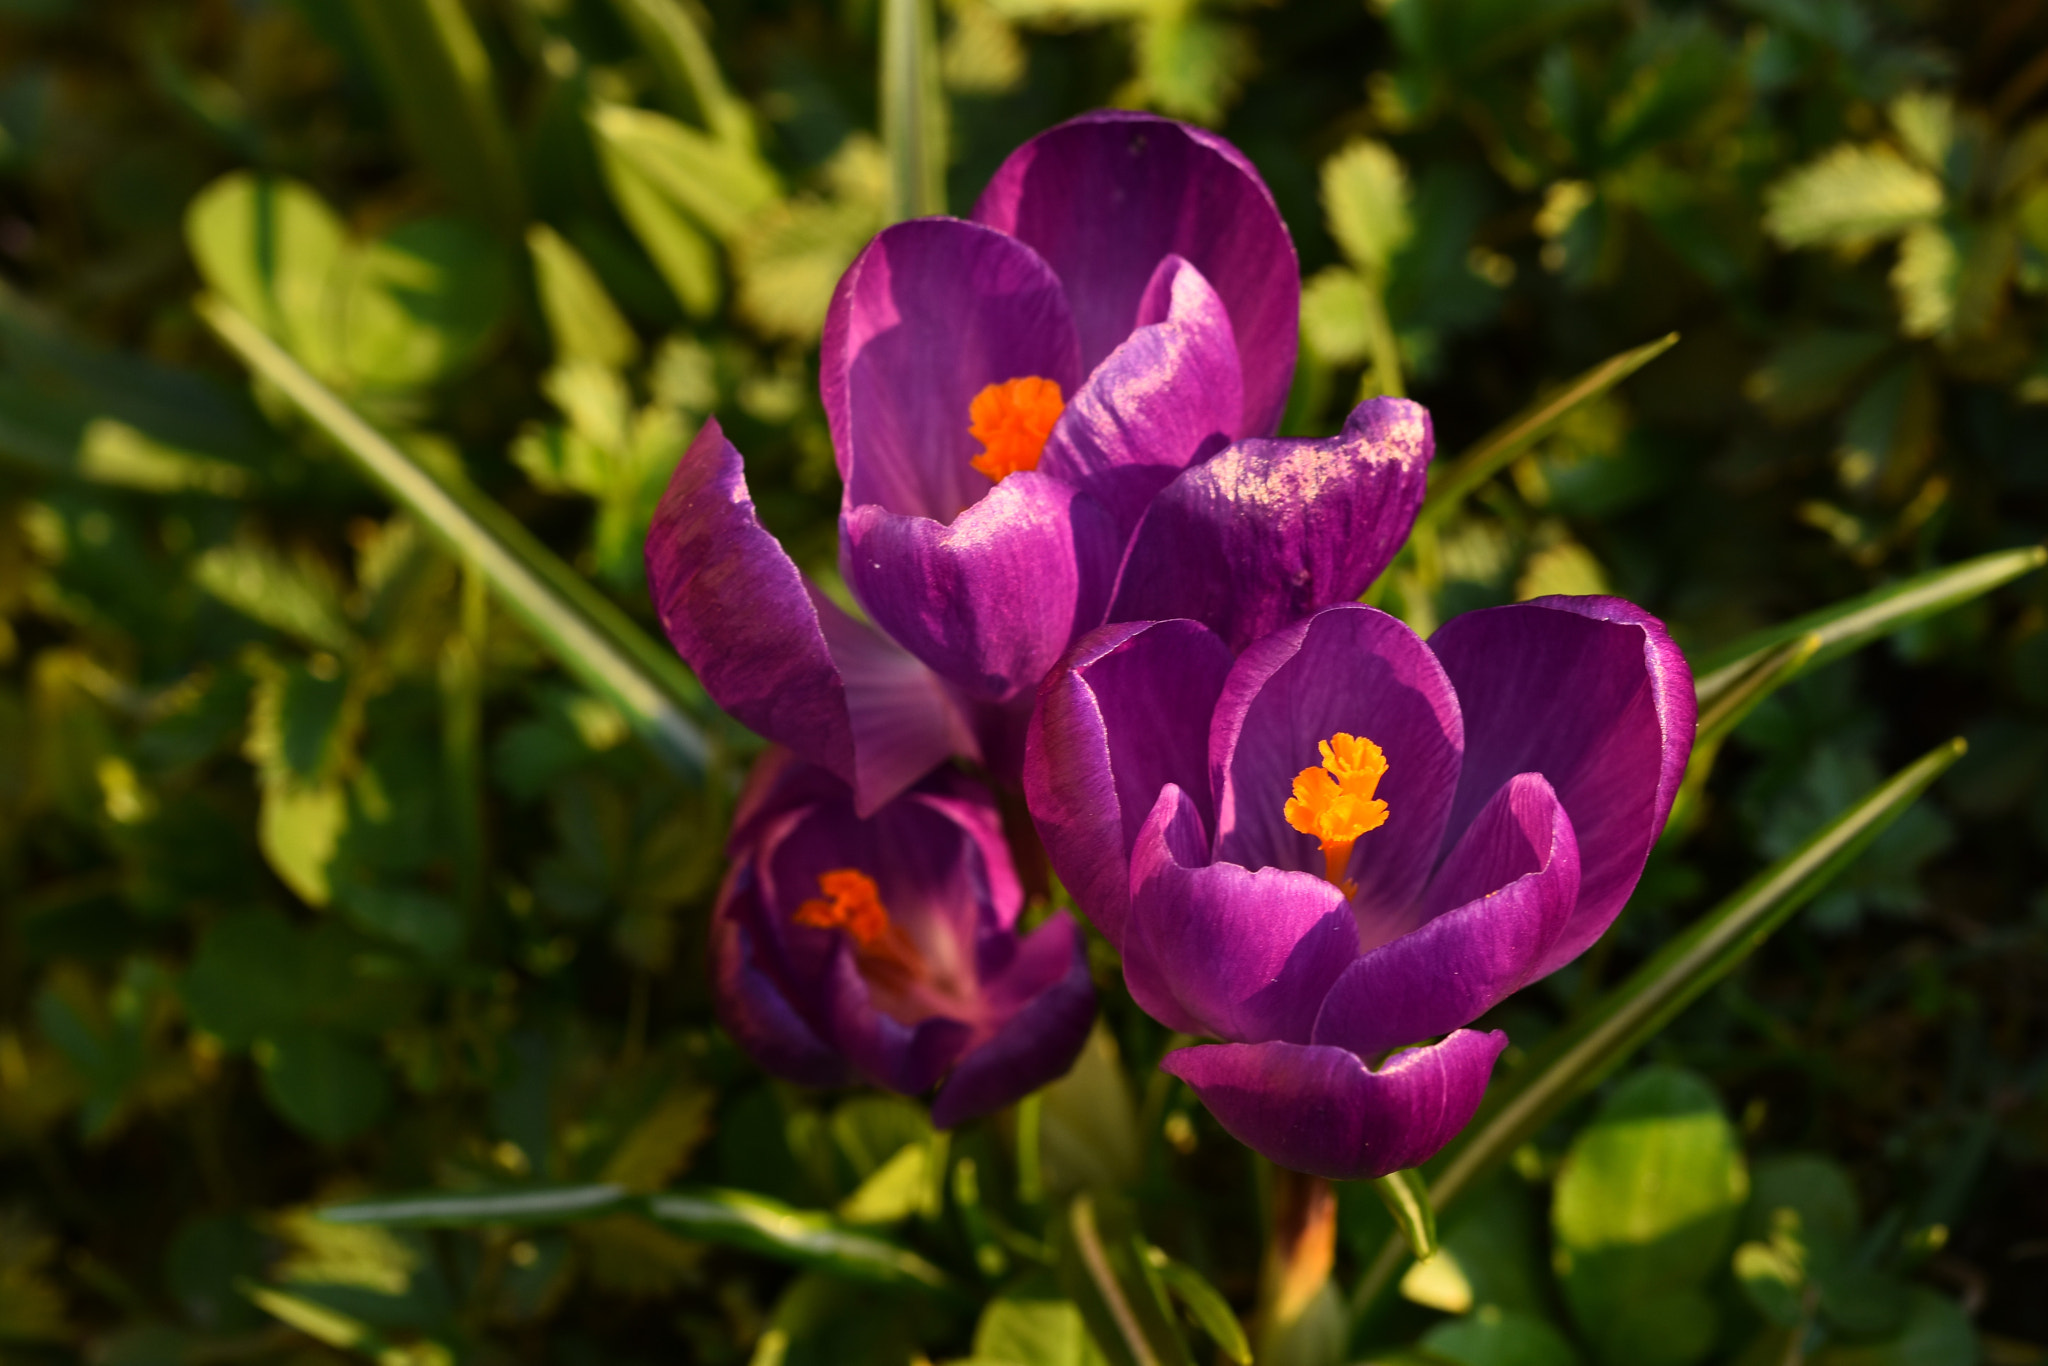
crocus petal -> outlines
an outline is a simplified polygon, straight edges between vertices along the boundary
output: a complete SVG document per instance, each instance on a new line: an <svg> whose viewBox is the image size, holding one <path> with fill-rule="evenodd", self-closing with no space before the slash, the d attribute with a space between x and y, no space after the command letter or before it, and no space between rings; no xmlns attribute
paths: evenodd
<svg viewBox="0 0 2048 1366"><path fill-rule="evenodd" d="M1581 890L1573 918L1538 966L1539 977L1570 961L1599 938L1633 891L1651 847L1660 834L1689 757L1696 722L1696 703L1689 668L1659 620L1620 599L1551 597L1462 615L1441 627L1429 642L1456 686L1465 717L1466 757L1449 828L1454 839L1509 776L1538 771L1549 780L1571 820L1580 851Z"/></svg>
<svg viewBox="0 0 2048 1366"><path fill-rule="evenodd" d="M1328 993L1314 1027L1313 1040L1369 1057L1462 1027L1529 982L1573 912L1578 892L1579 862L1570 822L1549 786L1538 774L1511 779L1473 822L1446 865L1422 907L1441 897L1461 897L1417 928L1367 951L1351 965Z"/></svg>
<svg viewBox="0 0 2048 1366"><path fill-rule="evenodd" d="M1095 996L1083 940L1073 919L1059 912L1022 941L1008 970L983 987L992 1013L1009 1012L990 1037L962 1058L932 1102L932 1123L944 1129L996 1110L1065 1074L1085 1042L1095 1014Z"/></svg>
<svg viewBox="0 0 2048 1366"><path fill-rule="evenodd" d="M1326 605L1354 600L1378 577L1405 540L1423 496L1434 442L1427 410L1404 399L1376 398L1354 409L1340 435L1324 440L1245 440L1181 474L1152 500L1132 540L1110 612L1110 621L1191 617L1212 626L1235 650Z"/></svg>
<svg viewBox="0 0 2048 1366"><path fill-rule="evenodd" d="M838 775L857 791L863 810L872 810L951 754L974 746L939 680L923 665L840 610L813 589L756 516L739 454L713 419L704 427L676 467L651 525L646 556L651 593L665 632L715 700L742 724Z"/></svg>
<svg viewBox="0 0 2048 1366"><path fill-rule="evenodd" d="M900 223L879 234L842 277L831 304L821 345L821 391L844 484L844 508L875 503L894 512L947 523L990 490L989 480L969 463L981 449L970 433L970 403L985 386L1028 375L1051 379L1072 396L1084 375L1061 283L1031 249L1012 237L959 220L935 218Z"/></svg>
<svg viewBox="0 0 2048 1366"><path fill-rule="evenodd" d="M927 518L901 515L872 503L852 508L842 518L842 559L848 582L879 626L937 673L977 697L1002 702L1037 684L1079 633L1098 624L1117 539L1107 515L1094 500L1059 481L1034 471L1012 474L947 526Z"/></svg>
<svg viewBox="0 0 2048 1366"><path fill-rule="evenodd" d="M738 866L729 873L713 916L711 952L715 1002L720 1023L739 1046L770 1072L800 1084L819 1087L839 1086L851 1079L844 1057L826 1043L757 961L758 940L747 922L759 913L750 872Z"/></svg>
<svg viewBox="0 0 2048 1366"><path fill-rule="evenodd" d="M877 1008L868 983L860 974L850 942L841 937L835 948L834 968L827 981L826 1010L832 1038L855 1069L874 1084L904 1094L916 1095L930 1089L959 1059L972 1038L973 1028L962 1020L933 1014L908 1025Z"/></svg>
<svg viewBox="0 0 2048 1366"><path fill-rule="evenodd" d="M1010 154L975 207L974 219L1022 238L1052 265L1067 290L1087 370L1101 362L1136 325L1140 301L1158 263L1170 253L1185 257L1213 284L1227 307L1244 361L1244 417L1236 435L1262 435L1276 427L1291 382L1297 346L1300 289L1298 258L1271 194L1243 153L1213 133L1143 113L1101 110L1047 131Z"/></svg>
<svg viewBox="0 0 2048 1366"><path fill-rule="evenodd" d="M1236 341L1225 306L1210 285L1187 261L1173 255L1161 262L1139 314L1157 312L1157 320L1138 327L1094 370L1056 424L1041 457L1039 469L1090 493L1115 516L1121 547L1152 497L1181 470L1221 448L1237 430L1242 408L1242 375Z"/></svg>
<svg viewBox="0 0 2048 1366"><path fill-rule="evenodd" d="M1207 833L1191 800L1176 786L1167 786L1141 831L1132 854L1130 910L1123 947L1124 976L1133 998L1149 1015L1176 1030L1245 1042L1284 1039L1306 1044L1323 995L1357 955L1357 930L1342 892L1329 883L1306 874L1206 862Z"/></svg>
<svg viewBox="0 0 2048 1366"><path fill-rule="evenodd" d="M1434 654L1397 619L1370 607L1348 604L1326 609L1257 643L1237 660L1218 704L1210 737L1210 770L1217 795L1217 858L1249 867L1273 866L1322 874L1326 864L1315 839L1291 828L1283 813L1296 775L1319 762L1317 744L1340 732L1369 738L1381 746L1388 766L1377 792L1390 808L1385 824L1357 840L1347 874L1359 887L1355 902L1362 926L1404 911L1420 892L1438 852L1465 745L1459 701Z"/></svg>
<svg viewBox="0 0 2048 1366"><path fill-rule="evenodd" d="M1469 1123L1480 1102L1495 1061L1508 1042L1505 1033L1460 1030L1432 1046L1404 1051L1374 1070L1344 1048L1278 1042L1201 1046L1174 1051L1161 1062L1162 1069L1188 1083L1229 1133L1282 1167L1335 1179L1368 1179L1422 1164Z"/></svg>
<svg viewBox="0 0 2048 1366"><path fill-rule="evenodd" d="M1164 785L1175 783L1194 797L1204 820L1208 820L1207 738L1210 718L1232 661L1223 643L1197 622L1173 621L1107 626L1085 638L1042 686L1026 746L1023 780L1027 802L1051 863L1083 912L1112 943L1121 948L1129 898L1129 850Z"/></svg>

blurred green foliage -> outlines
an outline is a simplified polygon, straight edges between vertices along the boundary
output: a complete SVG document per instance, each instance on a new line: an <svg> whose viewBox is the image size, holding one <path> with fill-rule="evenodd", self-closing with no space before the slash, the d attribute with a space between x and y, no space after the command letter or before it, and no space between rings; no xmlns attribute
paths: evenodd
<svg viewBox="0 0 2048 1366"><path fill-rule="evenodd" d="M898 1097L805 1094L764 1079L712 1025L702 957L734 774L672 772L609 702L584 692L420 526L382 502L275 388L248 381L198 321L197 291L228 300L427 469L478 485L645 624L639 543L668 469L712 411L744 451L763 516L805 566L832 582L836 482L813 355L830 288L892 203L876 98L878 0L3 0L0 36L0 1358L120 1366L246 1362L1042 1362L1118 1360L1095 1256L1147 1321L1187 1323L1203 1353L1252 1302L1263 1218L1253 1167L1155 1061L1165 1034L1116 998L1074 1074L1011 1114L947 1137ZM1307 289L1290 431L1327 433L1361 394L1407 391L1431 406L1447 458L1605 357L1678 331L1679 346L1577 408L1418 537L1375 595L1423 631L1455 611L1550 592L1622 592L1665 616L1693 654L1919 570L2048 536L2048 13L2028 0L1382 0L945 0L936 13L951 207L963 212L1006 151L1056 119L1112 101L1215 124L1259 163L1297 236ZM1804 676L1749 715L1613 935L1495 1017L1527 1049L1759 864L1790 851L1906 759L1963 729L1972 753L1779 940L1657 1041L1657 1061L1567 1114L1446 1219L1445 1247L1357 1328L1353 1356L1485 1366L2041 1361L2048 1199L2048 592L2038 575ZM419 1189L476 1197L468 1213L350 1224L313 1208ZM1344 1191L1339 1280L1370 1261L1390 1227L1371 1197ZM733 760L752 742L706 715Z"/></svg>

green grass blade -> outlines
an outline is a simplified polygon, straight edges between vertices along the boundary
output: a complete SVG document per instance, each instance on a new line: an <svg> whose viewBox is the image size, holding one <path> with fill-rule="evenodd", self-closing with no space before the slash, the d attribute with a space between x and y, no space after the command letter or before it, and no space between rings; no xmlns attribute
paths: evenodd
<svg viewBox="0 0 2048 1366"><path fill-rule="evenodd" d="M367 1200L326 1207L318 1211L318 1218L327 1223L402 1228L468 1228L490 1226L537 1226L603 1216L626 1208L635 1198L619 1185L607 1183L535 1187L469 1192L438 1192Z"/></svg>
<svg viewBox="0 0 2048 1366"><path fill-rule="evenodd" d="M489 56L461 0L353 0L352 11L380 69L379 76L409 143L457 204L483 222L509 235L524 224L525 202L514 138L497 102Z"/></svg>
<svg viewBox="0 0 2048 1366"><path fill-rule="evenodd" d="M1416 520L1419 529L1436 523L1582 403L1599 396L1675 345L1679 334L1674 333L1611 357L1586 371L1564 387L1503 424L1438 472Z"/></svg>
<svg viewBox="0 0 2048 1366"><path fill-rule="evenodd" d="M890 173L888 218L893 221L945 213L946 120L931 0L882 0L880 72L882 138L887 152Z"/></svg>
<svg viewBox="0 0 2048 1366"><path fill-rule="evenodd" d="M1599 1081L1694 1000L1727 975L1850 863L1964 753L1965 743L1958 738L1941 745L1889 779L1783 859L1776 862L1678 936L1577 1021L1545 1044L1520 1071L1492 1089L1473 1124L1435 1163L1428 1198L1441 1211L1555 1116L1566 1104ZM1352 1307L1362 1317L1401 1264L1403 1243L1392 1237L1356 1290Z"/></svg>
<svg viewBox="0 0 2048 1366"><path fill-rule="evenodd" d="M710 742L689 711L702 708L702 692L670 652L649 638L617 607L584 581L497 504L466 484L436 479L309 374L238 310L210 295L197 303L201 316L232 351L319 426L376 483L454 553L481 573L504 603L573 676L615 704L663 758L684 773L702 774L712 758Z"/></svg>
<svg viewBox="0 0 2048 1366"><path fill-rule="evenodd" d="M751 1192L707 1188L647 1197L642 1207L648 1216L690 1238L740 1247L760 1254L849 1279L878 1284L940 1289L950 1285L943 1271L910 1250L888 1240L840 1225L824 1213L798 1210Z"/></svg>
<svg viewBox="0 0 2048 1366"><path fill-rule="evenodd" d="M1756 633L1707 656L1696 673L1696 689L1703 709L1714 704L1721 694L1736 684L1763 654L1811 632L1821 643L1804 668L1818 666L1888 634L1962 604L2048 563L2048 546L2031 546L1993 553L1911 578Z"/></svg>

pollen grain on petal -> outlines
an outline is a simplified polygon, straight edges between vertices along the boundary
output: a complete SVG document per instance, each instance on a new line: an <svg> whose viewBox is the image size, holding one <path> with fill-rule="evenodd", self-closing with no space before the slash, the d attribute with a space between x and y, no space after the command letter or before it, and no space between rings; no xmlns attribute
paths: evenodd
<svg viewBox="0 0 2048 1366"><path fill-rule="evenodd" d="M1050 433L1065 408L1061 387L1056 381L1038 376L1025 376L985 386L970 403L970 434L985 447L982 453L970 459L973 467L997 484L1012 473L1035 469Z"/></svg>

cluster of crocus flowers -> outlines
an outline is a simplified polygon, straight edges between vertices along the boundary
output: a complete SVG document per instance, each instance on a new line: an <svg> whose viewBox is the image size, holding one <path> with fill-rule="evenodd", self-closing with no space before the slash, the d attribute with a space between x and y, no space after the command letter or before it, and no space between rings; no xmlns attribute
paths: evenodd
<svg viewBox="0 0 2048 1366"><path fill-rule="evenodd" d="M839 570L861 613L843 610L800 570L757 518L739 452L710 421L678 465L649 537L649 583L669 638L725 710L775 744L741 814L714 926L722 1019L771 1071L823 1086L859 1078L909 1094L938 1086L933 1118L946 1125L1010 1102L1067 1068L1093 1015L1084 944L1064 916L1020 939L1016 882L987 784L1022 790L1054 866L1080 908L1118 950L1136 1003L1173 1029L1218 1040L1167 1058L1232 1133L1287 1167L1336 1177L1383 1173L1423 1160L1468 1121L1505 1039L1465 1028L1498 999L1582 952L1620 909L1668 809L1692 734L1690 677L1658 622L1616 599L1558 599L1459 618L1425 644L1387 615L1354 604L1404 542L1422 498L1434 441L1427 412L1399 398L1366 401L1326 440L1273 437L1293 372L1299 266L1272 197L1242 154L1213 134L1147 115L1111 111L1055 127L1012 154L968 219L914 219L881 232L841 278L821 342L821 394L843 483Z"/></svg>

